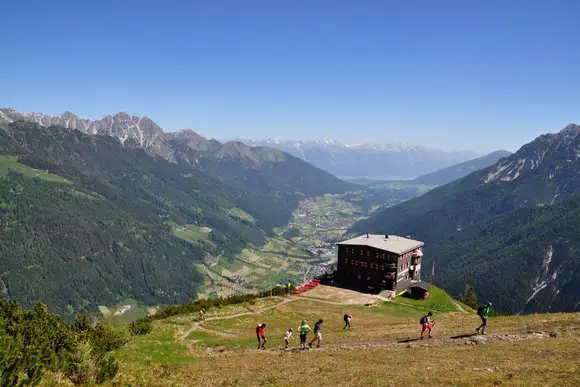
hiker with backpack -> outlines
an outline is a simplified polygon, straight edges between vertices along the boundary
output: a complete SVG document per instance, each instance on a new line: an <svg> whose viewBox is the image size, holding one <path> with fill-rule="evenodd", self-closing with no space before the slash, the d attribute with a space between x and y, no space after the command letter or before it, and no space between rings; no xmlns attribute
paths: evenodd
<svg viewBox="0 0 580 387"><path fill-rule="evenodd" d="M307 336L310 331L310 328L304 319L302 322L300 326L298 327L300 339L300 348L301 350L305 350L306 348Z"/></svg>
<svg viewBox="0 0 580 387"><path fill-rule="evenodd" d="M428 338L432 338L431 333L432 328L434 323L434 320L430 320L433 315L433 314L430 310L426 315L422 316L420 320L420 323L422 327L420 339L423 339L424 332L428 329Z"/></svg>
<svg viewBox="0 0 580 387"><path fill-rule="evenodd" d="M485 330L487 326L487 321L490 310L492 306L492 302L488 302L486 305L478 307L477 314L481 319L482 323L476 330L477 332L482 334L485 335Z"/></svg>
<svg viewBox="0 0 580 387"><path fill-rule="evenodd" d="M319 348L322 340L321 330L321 326L323 322L323 319L319 319L315 324L314 330L315 336L311 342L310 341L309 346L311 349L313 344L316 340L317 342L317 348Z"/></svg>
<svg viewBox="0 0 580 387"><path fill-rule="evenodd" d="M265 350L266 349L265 345L267 340L265 336L265 329L266 325L265 323L257 324L256 331L258 342L258 348L256 349L261 349Z"/></svg>
<svg viewBox="0 0 580 387"><path fill-rule="evenodd" d="M343 330L351 327L351 323L352 317L350 314L346 313L345 313L343 318L345 323Z"/></svg>

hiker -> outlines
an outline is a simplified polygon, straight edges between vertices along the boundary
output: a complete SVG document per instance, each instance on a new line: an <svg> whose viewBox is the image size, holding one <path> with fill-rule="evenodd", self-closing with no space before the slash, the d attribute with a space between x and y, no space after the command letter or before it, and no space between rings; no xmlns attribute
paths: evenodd
<svg viewBox="0 0 580 387"><path fill-rule="evenodd" d="M319 348L322 340L321 329L321 324L323 323L323 319L319 319L315 324L314 330L315 336L311 342L310 341L309 346L311 349L313 344L316 340L317 342L317 348Z"/></svg>
<svg viewBox="0 0 580 387"><path fill-rule="evenodd" d="M482 334L485 335L485 331L487 324L488 315L490 310L492 306L492 302L488 302L487 304L478 308L477 315L481 318L482 324L477 328L476 329L477 332Z"/></svg>
<svg viewBox="0 0 580 387"><path fill-rule="evenodd" d="M203 309L199 311L199 316L201 321L202 319L202 321L206 319L205 318L206 313L204 309Z"/></svg>
<svg viewBox="0 0 580 387"><path fill-rule="evenodd" d="M298 329L299 329L300 341L300 348L301 350L305 350L306 348L307 336L310 331L310 328L304 319L302 322Z"/></svg>
<svg viewBox="0 0 580 387"><path fill-rule="evenodd" d="M256 349L261 349L265 350L265 344L267 340L265 336L265 329L266 325L265 323L261 323L256 327L256 331L258 342L258 348Z"/></svg>
<svg viewBox="0 0 580 387"><path fill-rule="evenodd" d="M434 320L430 320L433 315L434 314L430 311L425 315L421 317L420 322L422 329L420 339L424 339L423 338L424 333L427 329L429 334L428 338L432 338L431 333L432 328L434 323Z"/></svg>
<svg viewBox="0 0 580 387"><path fill-rule="evenodd" d="M352 317L350 314L346 313L345 313L343 318L344 318L345 325L343 329L349 328L351 327L351 323Z"/></svg>
<svg viewBox="0 0 580 387"><path fill-rule="evenodd" d="M293 330L294 329L290 328L285 332L284 337L285 345L285 349L287 349L289 344L289 340L292 336Z"/></svg>

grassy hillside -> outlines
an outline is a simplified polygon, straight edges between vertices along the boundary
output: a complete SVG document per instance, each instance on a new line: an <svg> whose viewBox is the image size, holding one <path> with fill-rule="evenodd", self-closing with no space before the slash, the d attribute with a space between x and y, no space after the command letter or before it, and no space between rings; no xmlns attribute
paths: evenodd
<svg viewBox="0 0 580 387"><path fill-rule="evenodd" d="M318 385L374 385L395 384L420 385L479 384L574 385L580 383L576 360L580 354L580 340L577 334L580 325L576 314L557 314L490 318L488 336L471 336L480 321L475 314L436 288L432 290L432 299L412 302L400 297L389 303L374 299L373 306L365 306L373 296L325 287L320 287L303 295L284 298L273 297L209 310L206 321L199 323L197 315L179 315L155 322L151 335L137 337L114 353L120 364L119 372L111 385L167 385L184 386L191 383L192 378L205 385L296 385L312 382ZM293 337L290 351L282 351L284 331L290 327L296 328L303 318L312 325L319 318L324 318L322 348L304 352L296 351L299 338ZM433 307L435 315L434 339L417 341L420 329L419 317ZM255 350L255 325L262 321L267 323L268 351ZM343 331L342 315L346 312L353 314L353 328Z"/></svg>

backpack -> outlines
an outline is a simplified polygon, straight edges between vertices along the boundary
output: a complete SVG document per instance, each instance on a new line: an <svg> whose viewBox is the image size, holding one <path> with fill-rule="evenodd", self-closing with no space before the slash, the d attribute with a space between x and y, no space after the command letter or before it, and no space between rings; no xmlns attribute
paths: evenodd
<svg viewBox="0 0 580 387"><path fill-rule="evenodd" d="M421 316L420 323L422 325L423 325L427 323L428 319L427 315L426 315L422 317Z"/></svg>
<svg viewBox="0 0 580 387"><path fill-rule="evenodd" d="M477 311L477 315L482 316L483 316L485 306L484 308L484 306L480 306Z"/></svg>

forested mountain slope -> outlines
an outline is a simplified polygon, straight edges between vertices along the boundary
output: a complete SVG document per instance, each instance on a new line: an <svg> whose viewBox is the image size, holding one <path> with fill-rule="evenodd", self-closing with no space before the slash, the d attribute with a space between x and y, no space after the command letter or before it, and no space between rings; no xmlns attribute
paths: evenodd
<svg viewBox="0 0 580 387"><path fill-rule="evenodd" d="M436 272L434 280L456 294L463 292L465 284L473 285L482 299L493 300L494 304L504 312L515 313L530 313L544 311L580 311L580 193L553 206L536 208L522 208L512 213L498 216L489 221L469 227L443 243L434 244L426 249L429 260L436 260Z"/></svg>
<svg viewBox="0 0 580 387"><path fill-rule="evenodd" d="M557 133L542 135L513 154L490 167L473 173L464 178L434 189L419 197L382 211L369 219L357 223L351 228L350 233L386 232L413 236L426 242L426 261L433 260L437 263L437 275L447 279L446 285L456 290L473 280L470 276L471 264L463 268L458 265L444 266L458 256L475 253L497 240L480 240L477 245L463 245L469 241L461 239L466 230L489 221L496 221L498 216L512 213L516 220L520 213L518 209L534 208L553 205L565 200L580 190L580 127L572 124ZM499 253L495 274L500 282L478 282L486 289L479 289L489 296L505 296L507 288L502 272L496 273L499 266L508 273L512 268L511 259ZM523 277L527 285L520 290L523 298L533 286L533 274L542 266L531 258L524 261L530 275ZM529 310L546 310L546 306L538 304L525 306L520 297L516 308L509 300L499 306L505 311L515 312L519 308ZM508 234L519 231L510 223L491 223L495 234ZM448 249L439 252L431 250L442 244L459 240L464 241L453 246L457 250L452 252ZM501 240L499 247L506 248L514 247L512 240ZM487 259L481 255L474 255L474 262ZM554 307L564 309L568 307L554 302ZM493 273L483 270L479 271L485 273ZM472 272L474 279L477 272Z"/></svg>
<svg viewBox="0 0 580 387"><path fill-rule="evenodd" d="M150 154L157 155L167 160L191 168L203 171L218 179L255 194L255 198L261 201L276 202L271 208L277 211L271 216L280 224L285 224L301 198L331 193L343 193L350 190L360 190L362 187L341 180L329 173L313 166L298 158L272 148L260 147L250 147L240 142L232 141L224 143L214 140L209 140L188 129L176 132L166 132L148 117L131 116L123 112L97 120L82 119L70 112L66 112L60 116L51 116L40 113L20 113L12 109L2 108L0 112L0 124L6 124L18 121L34 122L42 126L58 125L66 128L101 137L108 136L115 138L125 147L143 149Z"/></svg>
<svg viewBox="0 0 580 387"><path fill-rule="evenodd" d="M114 138L103 136L92 136L60 127L43 127L34 123L18 122L0 127L1 176L0 181L0 255L0 295L22 300L27 306L40 299L60 313L94 309L97 305L111 303L123 297L132 297L151 304L181 301L195 296L200 277L194 266L204 255L233 253L250 244L261 245L277 221L274 201L266 201L253 194L221 182L204 172L153 157L141 149L124 147ZM173 237L171 224L195 226L205 236L197 243L191 245ZM240 217L239 213L248 213L252 218Z"/></svg>
<svg viewBox="0 0 580 387"><path fill-rule="evenodd" d="M216 177L235 186L253 193L258 196L270 201L274 200L277 204L277 208L284 219L281 223L285 223L297 205L299 200L309 197L342 193L351 190L360 190L364 187L345 182L327 172L313 166L302 160L291 155L272 148L260 147L250 147L243 143L234 141L222 144L214 140L207 140L192 131L184 131L173 134L166 134L169 139L168 145L172 151L172 159L180 164L207 172Z"/></svg>
<svg viewBox="0 0 580 387"><path fill-rule="evenodd" d="M500 150L478 158L470 160L454 165L420 176L410 181L411 184L436 185L442 185L464 177L473 172L490 166L496 163L500 159L508 156L512 153L504 150Z"/></svg>

